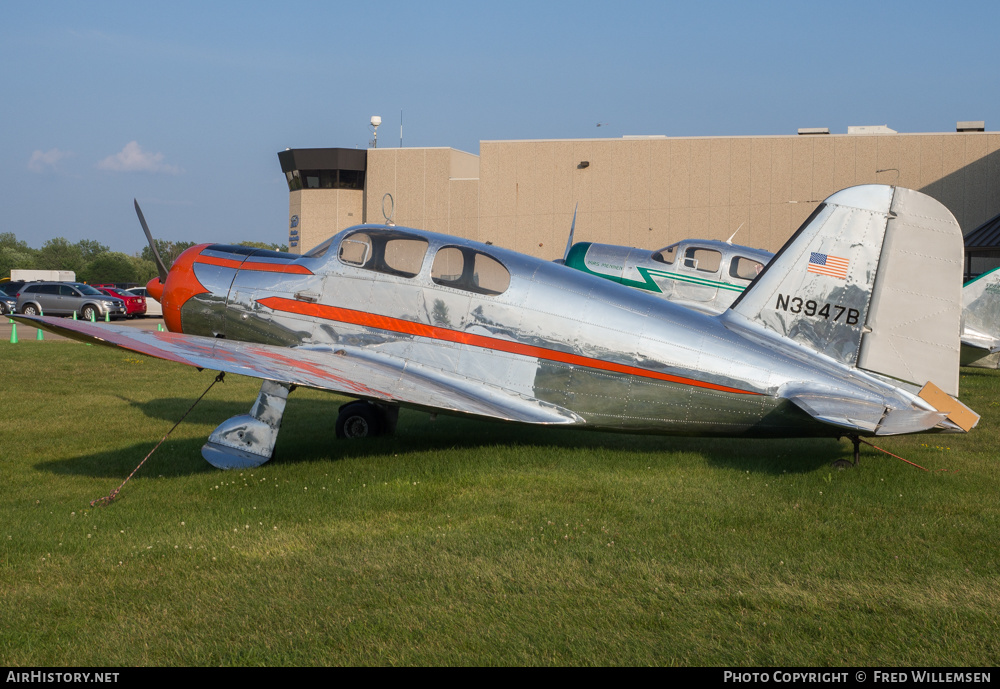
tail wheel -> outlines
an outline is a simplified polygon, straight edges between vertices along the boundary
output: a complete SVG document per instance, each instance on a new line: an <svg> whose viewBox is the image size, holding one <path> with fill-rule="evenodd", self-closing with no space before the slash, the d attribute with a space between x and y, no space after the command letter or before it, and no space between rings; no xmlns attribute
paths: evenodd
<svg viewBox="0 0 1000 689"><path fill-rule="evenodd" d="M350 439L370 437L381 435L385 429L385 425L383 415L377 406L367 402L360 401L344 405L340 410L336 424L336 437L342 439Z"/></svg>

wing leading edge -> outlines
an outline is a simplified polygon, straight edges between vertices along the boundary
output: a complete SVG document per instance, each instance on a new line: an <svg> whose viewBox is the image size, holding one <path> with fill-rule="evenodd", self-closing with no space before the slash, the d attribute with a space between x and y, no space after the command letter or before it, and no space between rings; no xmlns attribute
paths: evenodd
<svg viewBox="0 0 1000 689"><path fill-rule="evenodd" d="M497 387L472 384L455 376L396 357L348 346L283 347L167 332L145 331L133 327L19 315L12 318L22 323L73 339L119 348L190 366L276 381L281 383L341 393L354 397L440 411L535 424L574 424L584 422L579 416L569 410Z"/></svg>

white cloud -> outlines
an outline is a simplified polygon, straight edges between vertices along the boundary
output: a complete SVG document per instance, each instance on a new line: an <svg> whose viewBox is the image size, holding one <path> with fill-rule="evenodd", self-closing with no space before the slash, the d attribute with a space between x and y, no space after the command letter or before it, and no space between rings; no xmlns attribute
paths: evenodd
<svg viewBox="0 0 1000 689"><path fill-rule="evenodd" d="M66 151L62 151L57 148L53 148L47 151L35 150L32 155L28 163L28 169L33 172L40 173L44 172L49 168L54 169L59 161L72 155L72 152Z"/></svg>
<svg viewBox="0 0 1000 689"><path fill-rule="evenodd" d="M147 172L177 174L183 172L180 167L163 163L164 154L144 151L136 141L130 141L119 153L109 156L96 164L98 169L122 172Z"/></svg>

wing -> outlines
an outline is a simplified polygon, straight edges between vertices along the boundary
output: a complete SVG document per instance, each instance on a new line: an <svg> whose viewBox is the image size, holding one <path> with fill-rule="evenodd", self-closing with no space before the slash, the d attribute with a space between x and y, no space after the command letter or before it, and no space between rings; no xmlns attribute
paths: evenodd
<svg viewBox="0 0 1000 689"><path fill-rule="evenodd" d="M216 370L340 393L359 398L395 403L424 409L535 424L582 424L584 420L570 410L501 388L466 379L401 358L341 345L290 348L167 332L147 331L132 327L60 319L51 317L18 316L14 320L72 339L115 347L201 369Z"/></svg>

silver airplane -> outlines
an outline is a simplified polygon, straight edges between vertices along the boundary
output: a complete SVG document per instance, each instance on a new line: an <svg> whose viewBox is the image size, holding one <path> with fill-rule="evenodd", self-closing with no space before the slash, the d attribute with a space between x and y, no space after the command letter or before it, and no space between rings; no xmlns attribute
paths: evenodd
<svg viewBox="0 0 1000 689"><path fill-rule="evenodd" d="M940 203L916 191L872 184L842 190L823 202L729 309L716 317L544 260L464 239L392 225L364 225L346 229L303 256L209 243L190 248L147 286L162 305L169 332L147 332L125 326L22 316L19 320L51 331L189 365L264 379L250 412L222 422L203 447L203 456L220 469L258 466L271 458L289 391L298 385L341 393L360 400L342 407L336 425L338 436L361 436L393 431L399 407L523 423L666 435L770 437L849 437L854 443L856 464L859 436L969 431L980 417L957 400L962 234L952 215ZM837 268L817 268L820 255Z"/></svg>
<svg viewBox="0 0 1000 689"><path fill-rule="evenodd" d="M562 263L569 267L647 292L690 308L712 314L721 313L731 305L771 260L775 254L759 249L716 240L686 239L662 249L652 251L626 246L574 241L575 217ZM1000 368L1000 267L969 281L962 288L961 366Z"/></svg>
<svg viewBox="0 0 1000 689"><path fill-rule="evenodd" d="M563 260L565 265L636 289L646 291L666 299L703 312L716 314L726 310L757 276L774 255L766 251L716 240L686 239L659 250L652 251L624 246L584 242L572 243L573 229Z"/></svg>

